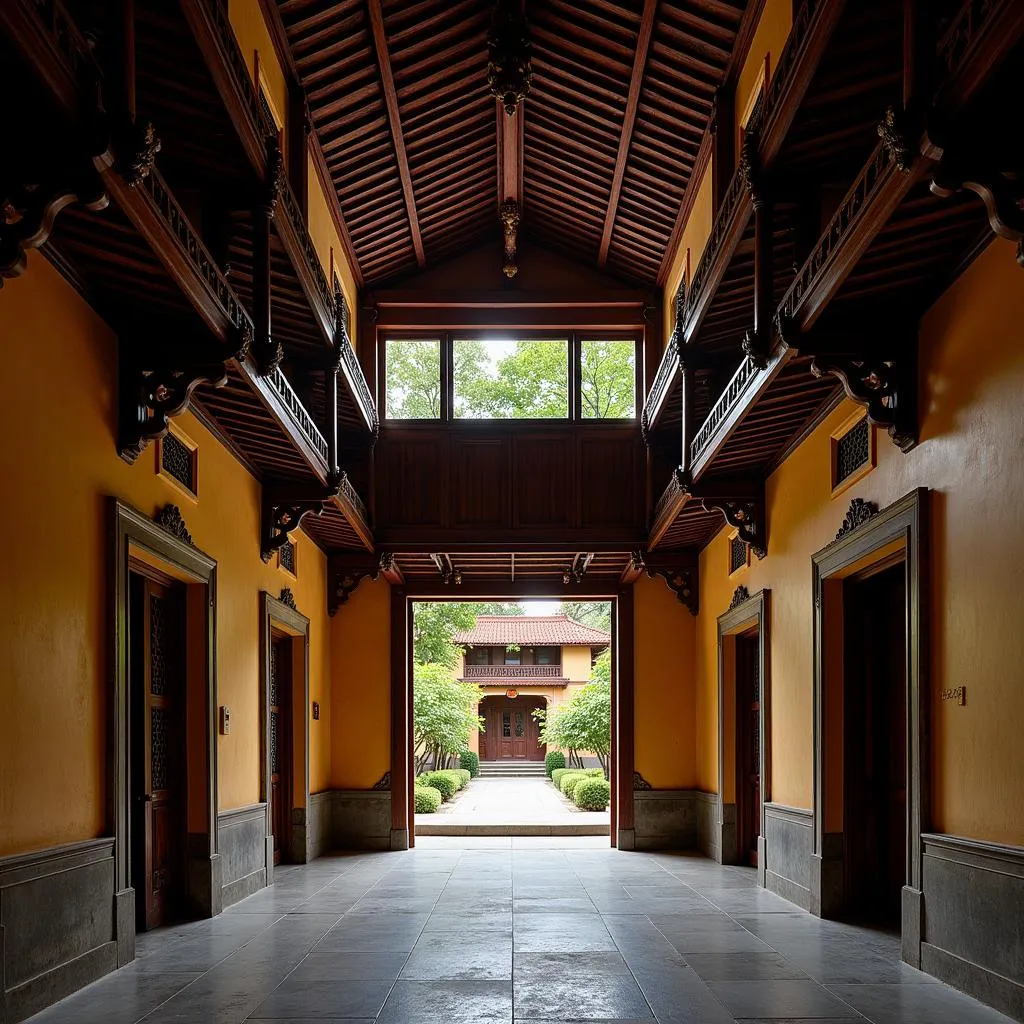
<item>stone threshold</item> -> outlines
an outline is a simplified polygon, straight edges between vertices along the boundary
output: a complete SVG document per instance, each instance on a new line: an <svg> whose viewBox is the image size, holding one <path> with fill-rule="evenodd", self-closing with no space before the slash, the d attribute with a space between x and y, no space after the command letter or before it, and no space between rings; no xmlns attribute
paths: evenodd
<svg viewBox="0 0 1024 1024"><path fill-rule="evenodd" d="M471 824L421 823L417 820L414 833L418 836L455 836L468 837L505 836L610 836L610 823L550 824Z"/></svg>

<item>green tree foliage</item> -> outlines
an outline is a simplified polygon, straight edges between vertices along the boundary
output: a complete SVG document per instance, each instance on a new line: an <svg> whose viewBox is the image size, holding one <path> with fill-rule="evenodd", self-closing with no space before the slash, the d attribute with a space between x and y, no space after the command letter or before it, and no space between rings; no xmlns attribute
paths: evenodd
<svg viewBox="0 0 1024 1024"><path fill-rule="evenodd" d="M478 686L452 679L450 666L436 664L417 664L414 669L413 706L413 743L417 775L431 760L436 768L443 767L465 748L468 735L474 730L483 731L483 719L475 713L482 694Z"/></svg>
<svg viewBox="0 0 1024 1024"><path fill-rule="evenodd" d="M562 601L560 610L570 618L581 624L610 633L611 627L611 602L579 601Z"/></svg>
<svg viewBox="0 0 1024 1024"><path fill-rule="evenodd" d="M635 356L635 344L631 341L585 341L581 342L581 411L584 419L599 418L630 418L634 416L636 398L634 368Z"/></svg>
<svg viewBox="0 0 1024 1024"><path fill-rule="evenodd" d="M493 361L494 349L486 340L458 338L453 345L453 366L456 418L521 418L525 419L564 418L569 414L568 345L566 341L515 340L510 351ZM393 418L437 419L441 413L441 373L440 344L435 341L397 341L389 341L386 349L387 415ZM635 416L634 344L630 341L584 340L580 348L581 410L584 418L619 418Z"/></svg>
<svg viewBox="0 0 1024 1024"><path fill-rule="evenodd" d="M454 644L453 637L456 632L472 629L478 613L476 605L468 603L446 602L417 602L414 606L413 629L413 654L415 663L421 665L439 664L453 669L457 664L461 648Z"/></svg>
<svg viewBox="0 0 1024 1024"><path fill-rule="evenodd" d="M436 419L441 415L440 343L435 341L389 341L386 348L387 415L392 418Z"/></svg>
<svg viewBox="0 0 1024 1024"><path fill-rule="evenodd" d="M549 746L568 752L570 761L580 762L578 751L591 751L597 756L602 769L607 777L610 750L611 700L611 681L599 680L585 685L565 704L549 713L543 708L532 712L540 724L540 740Z"/></svg>

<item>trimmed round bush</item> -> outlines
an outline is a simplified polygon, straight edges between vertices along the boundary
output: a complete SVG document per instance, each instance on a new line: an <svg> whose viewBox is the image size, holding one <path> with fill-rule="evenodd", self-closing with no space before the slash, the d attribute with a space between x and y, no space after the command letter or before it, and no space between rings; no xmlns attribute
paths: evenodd
<svg viewBox="0 0 1024 1024"><path fill-rule="evenodd" d="M422 786L431 787L440 793L442 800L446 802L452 799L458 790L457 780L445 772L426 772L420 776L417 781Z"/></svg>
<svg viewBox="0 0 1024 1024"><path fill-rule="evenodd" d="M564 769L566 766L565 754L560 751L548 751L545 757L545 771L549 778L552 778L554 770L559 769Z"/></svg>
<svg viewBox="0 0 1024 1024"><path fill-rule="evenodd" d="M585 769L584 773L587 777L594 778L604 778L604 771L599 766L598 768Z"/></svg>
<svg viewBox="0 0 1024 1024"><path fill-rule="evenodd" d="M578 772L578 769L566 768L557 768L552 771L551 779L556 788L560 788L560 784L565 775Z"/></svg>
<svg viewBox="0 0 1024 1024"><path fill-rule="evenodd" d="M460 765L462 769L469 771L471 778L479 777L480 765L480 761L479 756L475 751L465 750L460 753Z"/></svg>
<svg viewBox="0 0 1024 1024"><path fill-rule="evenodd" d="M576 773L563 777L561 787L562 793L570 799L573 799L576 786L587 777L581 773Z"/></svg>
<svg viewBox="0 0 1024 1024"><path fill-rule="evenodd" d="M470 771L467 769L459 768L457 769L452 769L453 774L457 776L461 782L460 789L465 787L469 782L472 776Z"/></svg>
<svg viewBox="0 0 1024 1024"><path fill-rule="evenodd" d="M419 785L417 784L414 788L415 813L435 813L440 807L442 800L442 795L436 788Z"/></svg>
<svg viewBox="0 0 1024 1024"><path fill-rule="evenodd" d="M590 811L602 811L609 806L611 788L609 782L602 778L585 778L578 781L573 794L573 800L580 809Z"/></svg>
<svg viewBox="0 0 1024 1024"><path fill-rule="evenodd" d="M461 769L443 769L440 773L450 778L455 783L457 791L461 790L468 781L468 779L464 781Z"/></svg>

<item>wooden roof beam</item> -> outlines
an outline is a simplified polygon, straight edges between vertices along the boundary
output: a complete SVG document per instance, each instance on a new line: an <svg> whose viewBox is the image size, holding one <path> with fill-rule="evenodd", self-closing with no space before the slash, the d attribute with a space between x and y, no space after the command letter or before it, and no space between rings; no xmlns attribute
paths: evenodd
<svg viewBox="0 0 1024 1024"><path fill-rule="evenodd" d="M382 9L381 0L368 0L368 9L380 75L388 116L388 120L394 145L412 239L418 266L422 269L426 264L424 248L419 223L408 158L406 150L396 89L392 72Z"/></svg>
<svg viewBox="0 0 1024 1024"><path fill-rule="evenodd" d="M598 256L598 265L603 268L607 261L633 132L642 83L645 71L657 6L657 0L645 0L643 13L635 50L631 79L620 137L616 161Z"/></svg>
<svg viewBox="0 0 1024 1024"><path fill-rule="evenodd" d="M510 116L506 114L500 100L495 100L497 124L497 157L498 203L499 211L504 201L512 200L521 206L523 190L523 159L525 108L525 100L519 103L514 113Z"/></svg>

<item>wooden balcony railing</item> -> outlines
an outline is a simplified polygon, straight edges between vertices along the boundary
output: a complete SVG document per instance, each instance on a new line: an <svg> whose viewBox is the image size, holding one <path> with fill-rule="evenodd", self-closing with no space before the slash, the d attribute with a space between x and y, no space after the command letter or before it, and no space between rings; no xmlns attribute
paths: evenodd
<svg viewBox="0 0 1024 1024"><path fill-rule="evenodd" d="M469 679L491 678L506 679L562 678L562 665L465 665L464 678Z"/></svg>

